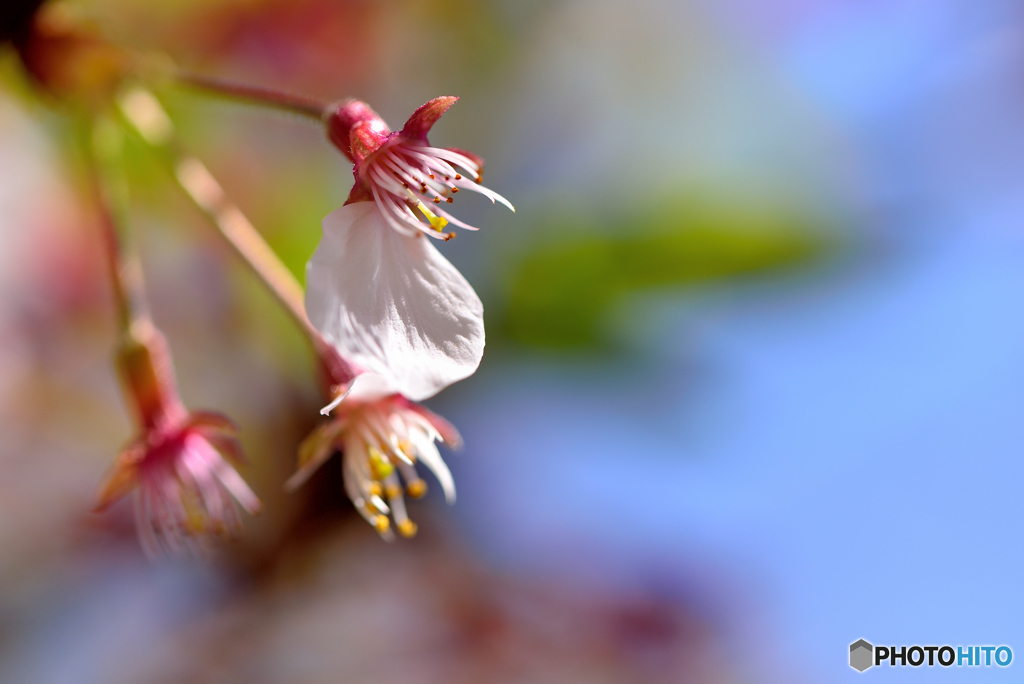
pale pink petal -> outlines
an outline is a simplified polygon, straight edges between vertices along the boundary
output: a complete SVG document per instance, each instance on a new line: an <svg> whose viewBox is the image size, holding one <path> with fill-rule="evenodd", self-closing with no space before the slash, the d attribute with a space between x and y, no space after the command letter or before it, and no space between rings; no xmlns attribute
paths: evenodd
<svg viewBox="0 0 1024 684"><path fill-rule="evenodd" d="M306 303L309 319L342 355L357 366L386 378L397 391L414 400L429 398L447 386L472 374L478 366L484 349L483 311L481 302L470 285L427 239L406 237L389 227L374 202L358 202L344 206L331 214L323 221L323 238L308 265Z"/></svg>
<svg viewBox="0 0 1024 684"><path fill-rule="evenodd" d="M376 373L367 372L359 375L353 381L351 390L348 394L347 398L354 402L371 402L400 392L392 380Z"/></svg>

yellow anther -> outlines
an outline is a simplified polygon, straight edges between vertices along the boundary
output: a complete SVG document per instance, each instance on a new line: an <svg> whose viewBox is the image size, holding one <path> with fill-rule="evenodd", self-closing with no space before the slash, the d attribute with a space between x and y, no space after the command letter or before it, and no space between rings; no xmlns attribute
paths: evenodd
<svg viewBox="0 0 1024 684"><path fill-rule="evenodd" d="M414 499L418 499L422 497L426 494L428 488L426 482L421 479L416 479L408 483L406 487L406 491L409 496Z"/></svg>
<svg viewBox="0 0 1024 684"><path fill-rule="evenodd" d="M377 480L383 480L394 471L394 467L386 457L377 449L371 448L369 454L370 468L373 478Z"/></svg>
<svg viewBox="0 0 1024 684"><path fill-rule="evenodd" d="M385 534L390 528L390 521L388 517L383 515L378 515L374 520L373 525L377 532L381 534Z"/></svg>
<svg viewBox="0 0 1024 684"><path fill-rule="evenodd" d="M419 527L413 521L406 519L398 524L398 531L403 537L410 538L416 535Z"/></svg>
<svg viewBox="0 0 1024 684"><path fill-rule="evenodd" d="M381 496L383 489L379 482L372 482L369 488L370 494L374 496Z"/></svg>
<svg viewBox="0 0 1024 684"><path fill-rule="evenodd" d="M389 499L395 499L400 497L402 493L401 489L398 485L394 484L388 484L385 488L386 494Z"/></svg>

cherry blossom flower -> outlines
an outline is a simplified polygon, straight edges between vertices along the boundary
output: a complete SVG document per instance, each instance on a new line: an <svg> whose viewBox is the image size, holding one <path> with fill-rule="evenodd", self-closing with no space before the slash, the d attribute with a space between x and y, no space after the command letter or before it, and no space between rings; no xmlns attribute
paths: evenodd
<svg viewBox="0 0 1024 684"><path fill-rule="evenodd" d="M415 468L420 461L438 478L449 505L455 502L454 481L435 444L440 441L453 448L461 448L462 440L456 429L442 418L400 395L380 395L386 384L385 378L366 373L340 404L330 420L315 430L300 446L297 471L286 483L286 489L295 490L339 448L342 452L342 468L346 492L360 514L386 539L393 539L391 518L400 535L407 537L415 535L418 526L407 515L403 492L414 499L424 496L428 487Z"/></svg>
<svg viewBox="0 0 1024 684"><path fill-rule="evenodd" d="M471 375L478 367L484 348L483 307L472 287L424 235L447 241L455 233L443 231L449 223L472 231L477 229L453 217L445 208L461 190L476 192L512 208L505 198L480 185L483 163L479 157L461 150L432 147L426 137L431 127L458 98L441 96L419 107L399 132L391 132L381 118L362 101L346 101L332 108L325 118L329 137L354 164L355 182L345 205L324 219L323 237L307 268L306 308L312 324L353 364L388 379L393 390L417 401L429 397L450 384Z"/></svg>
<svg viewBox="0 0 1024 684"><path fill-rule="evenodd" d="M231 421L216 413L187 411L178 398L163 339L153 328L144 333L144 342L131 341L123 347L118 357L119 366L141 427L139 435L122 450L100 488L96 510L102 510L132 491L137 531L145 553L153 557L164 551L179 554L185 551L206 552L222 539L239 533L241 522L236 503L253 515L263 508L259 500L229 462L243 463L244 458Z"/></svg>

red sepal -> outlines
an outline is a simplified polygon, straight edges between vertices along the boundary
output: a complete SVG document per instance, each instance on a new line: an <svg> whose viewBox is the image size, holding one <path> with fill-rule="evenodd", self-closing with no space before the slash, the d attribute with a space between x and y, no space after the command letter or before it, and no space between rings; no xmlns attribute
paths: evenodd
<svg viewBox="0 0 1024 684"><path fill-rule="evenodd" d="M433 99L420 106L410 117L405 124L401 132L401 136L421 141L426 142L427 135L432 127L437 121L459 98L454 96L442 96Z"/></svg>

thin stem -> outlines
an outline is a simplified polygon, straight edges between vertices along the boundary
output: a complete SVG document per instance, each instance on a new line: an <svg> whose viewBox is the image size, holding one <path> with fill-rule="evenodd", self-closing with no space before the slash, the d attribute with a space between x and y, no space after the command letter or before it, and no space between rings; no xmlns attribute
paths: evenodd
<svg viewBox="0 0 1024 684"><path fill-rule="evenodd" d="M90 132L91 138L87 147L88 173L88 182L97 207L103 245L106 255L119 329L124 333L128 333L134 323L148 319L141 263L136 252L125 245L129 240L122 228L126 201L126 186L115 157L120 153L121 131L108 120L98 120Z"/></svg>
<svg viewBox="0 0 1024 684"><path fill-rule="evenodd" d="M176 391L176 382L166 341L151 319L147 308L141 262L137 252L132 246L126 224L128 193L121 157L123 130L108 118L96 118L87 147L88 181L98 209L99 224L115 302L119 334L116 356L116 366L122 381L126 399L144 433L167 421L182 420L186 414Z"/></svg>
<svg viewBox="0 0 1024 684"><path fill-rule="evenodd" d="M119 99L120 110L130 125L154 148L166 152L165 157L179 185L290 314L307 335L335 384L348 383L354 376L353 369L323 337L307 318L304 303L304 289L243 213L226 195L220 185L200 160L182 151L174 137L173 125L156 99L149 91L139 87L127 93Z"/></svg>
<svg viewBox="0 0 1024 684"><path fill-rule="evenodd" d="M313 330L304 311L304 293L300 284L279 259L240 210L226 196L220 186L202 162L193 157L181 156L175 162L175 179L190 198L216 226L222 235L283 304L298 324L311 334Z"/></svg>
<svg viewBox="0 0 1024 684"><path fill-rule="evenodd" d="M329 103L314 98L292 94L267 88L229 82L224 80L178 70L174 73L176 81L181 84L208 93L231 99L290 112L320 121Z"/></svg>

